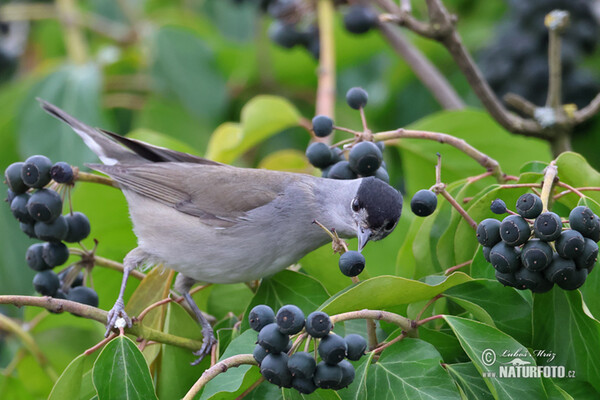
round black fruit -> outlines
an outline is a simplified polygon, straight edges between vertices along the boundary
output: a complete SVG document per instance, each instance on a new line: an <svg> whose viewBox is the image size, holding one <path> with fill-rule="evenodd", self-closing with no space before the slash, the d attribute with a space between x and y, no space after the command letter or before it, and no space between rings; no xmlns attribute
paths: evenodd
<svg viewBox="0 0 600 400"><path fill-rule="evenodd" d="M340 336L331 333L326 336L322 338L318 347L318 352L322 360L329 364L337 364L346 357L347 349L347 345L345 340Z"/></svg>
<svg viewBox="0 0 600 400"><path fill-rule="evenodd" d="M359 275L364 269L365 265L365 258L360 252L356 251L348 251L340 256L339 263L339 267L342 273L347 276L352 277Z"/></svg>
<svg viewBox="0 0 600 400"><path fill-rule="evenodd" d="M527 241L532 233L528 222L523 219L523 217L516 215L508 215L502 222L500 228L500 236L503 241L510 246L519 246Z"/></svg>
<svg viewBox="0 0 600 400"><path fill-rule="evenodd" d="M355 370L352 364L347 360L343 360L338 364L342 371L342 378L339 384L333 389L339 390L348 387L353 381L355 377Z"/></svg>
<svg viewBox="0 0 600 400"><path fill-rule="evenodd" d="M35 222L33 221L28 223L20 222L20 229L29 237L33 239L37 239L37 237L35 234L35 228L34 230Z"/></svg>
<svg viewBox="0 0 600 400"><path fill-rule="evenodd" d="M295 25L276 20L270 26L268 30L268 34L270 39L275 43L282 47L290 49L297 45L302 43L303 39L303 35L297 30Z"/></svg>
<svg viewBox="0 0 600 400"><path fill-rule="evenodd" d="M544 212L537 217L534 222L534 230L536 237L544 241L553 241L557 239L560 235L562 231L562 225L561 218L556 213L550 212Z"/></svg>
<svg viewBox="0 0 600 400"><path fill-rule="evenodd" d="M10 204L10 208L13 215L19 222L27 224L34 222L27 208L27 205L31 196L27 193L20 193L22 194L15 195Z"/></svg>
<svg viewBox="0 0 600 400"><path fill-rule="evenodd" d="M34 220L42 222L51 222L60 216L62 212L62 200L60 196L56 191L49 189L40 189L31 195L27 204L27 209L30 215Z"/></svg>
<svg viewBox="0 0 600 400"><path fill-rule="evenodd" d="M267 355L268 354L265 350L261 345L257 344L254 349L253 354L254 359L255 359L259 366L260 366L263 360Z"/></svg>
<svg viewBox="0 0 600 400"><path fill-rule="evenodd" d="M5 169L4 173L5 181L14 194L20 194L26 192L29 188L23 181L21 177L21 173L24 162L16 162L11 164Z"/></svg>
<svg viewBox="0 0 600 400"><path fill-rule="evenodd" d="M43 258L43 250L44 244L40 243L32 244L27 250L26 255L26 261L29 267L37 271L41 271L53 268L45 262Z"/></svg>
<svg viewBox="0 0 600 400"><path fill-rule="evenodd" d="M302 394L310 394L314 392L317 388L312 377L309 379L297 377L292 378L292 387Z"/></svg>
<svg viewBox="0 0 600 400"><path fill-rule="evenodd" d="M492 201L490 208L491 211L496 214L503 214L507 212L507 208L505 202L500 199L496 199Z"/></svg>
<svg viewBox="0 0 600 400"><path fill-rule="evenodd" d="M22 180L27 186L35 188L41 188L48 184L51 179L50 174L50 170L52 166L52 163L49 158L41 155L36 155L28 158L25 162L22 168L21 175Z"/></svg>
<svg viewBox="0 0 600 400"><path fill-rule="evenodd" d="M306 352L300 351L295 353L290 356L287 365L293 377L297 377L307 379L312 379L316 368L316 362L312 354Z"/></svg>
<svg viewBox="0 0 600 400"><path fill-rule="evenodd" d="M35 290L39 293L45 296L54 296L59 288L60 284L59 279L56 273L51 270L44 270L36 274L33 279L33 285Z"/></svg>
<svg viewBox="0 0 600 400"><path fill-rule="evenodd" d="M549 244L538 239L531 239L523 246L521 254L521 261L525 268L531 271L541 271L547 267L552 262L553 256L553 251Z"/></svg>
<svg viewBox="0 0 600 400"><path fill-rule="evenodd" d="M499 272L504 273L516 272L521 267L520 254L520 249L508 245L502 241L492 247L490 254L490 261L493 267Z"/></svg>
<svg viewBox="0 0 600 400"><path fill-rule="evenodd" d="M318 168L325 168L333 163L333 156L329 146L324 143L320 142L314 142L309 145L306 151L306 156L312 165Z"/></svg>
<svg viewBox="0 0 600 400"><path fill-rule="evenodd" d="M60 242L46 242L43 246L43 250L42 255L43 259L48 266L53 267L61 265L65 263L69 257L69 251L67 247L64 243Z"/></svg>
<svg viewBox="0 0 600 400"><path fill-rule="evenodd" d="M363 34L367 32L372 28L375 27L378 21L378 17L376 13L372 8L361 5L354 5L349 7L344 17L344 25L347 31L356 34Z"/></svg>
<svg viewBox="0 0 600 400"><path fill-rule="evenodd" d="M314 382L318 388L328 389L337 387L340 383L343 377L343 371L339 364L330 365L322 361L317 364L314 376Z"/></svg>
<svg viewBox="0 0 600 400"><path fill-rule="evenodd" d="M521 290L528 289L534 292L544 292L552 289L553 283L547 280L541 272L536 272L529 270L525 268L521 268L514 274L516 282L516 288Z"/></svg>
<svg viewBox="0 0 600 400"><path fill-rule="evenodd" d="M291 385L292 379L291 373L287 367L288 355L284 353L280 353L278 354L268 354L262 361L260 367L260 371L263 377L269 382L281 387L287 387Z"/></svg>
<svg viewBox="0 0 600 400"><path fill-rule="evenodd" d="M597 260L599 251L598 244L591 239L585 237L585 244L582 252L575 260L577 268L586 268L590 273Z"/></svg>
<svg viewBox="0 0 600 400"><path fill-rule="evenodd" d="M67 299L73 301L84 304L94 307L98 307L99 299L97 293L92 289L88 287L84 286L78 286L71 289L67 295Z"/></svg>
<svg viewBox="0 0 600 400"><path fill-rule="evenodd" d="M357 110L365 107L368 101L368 96L367 92L363 89L359 87L354 87L349 89L346 95L346 100L348 105L352 108Z"/></svg>
<svg viewBox="0 0 600 400"><path fill-rule="evenodd" d="M496 270L495 272L495 276L496 278L502 285L512 287L516 287L517 283L514 273L502 273Z"/></svg>
<svg viewBox="0 0 600 400"><path fill-rule="evenodd" d="M377 169L374 176L379 179L387 183L391 182L390 181L389 175L386 169L382 166L381 167Z"/></svg>
<svg viewBox="0 0 600 400"><path fill-rule="evenodd" d="M73 182L74 174L72 167L67 163L62 161L54 164L50 170L50 176L55 182L64 184Z"/></svg>
<svg viewBox="0 0 600 400"><path fill-rule="evenodd" d="M68 233L64 240L71 243L79 242L84 239L90 234L91 228L89 220L86 215L80 212L73 212L64 216L68 226Z"/></svg>
<svg viewBox="0 0 600 400"><path fill-rule="evenodd" d="M265 305L256 305L250 312L248 317L250 326L254 331L260 332L264 326L275 322L275 314L273 310L269 306Z"/></svg>
<svg viewBox="0 0 600 400"><path fill-rule="evenodd" d="M563 231L555 243L556 250L559 255L564 258L569 258L573 259L580 255L583 251L585 243L584 237L581 233L577 231L572 229L568 229Z"/></svg>
<svg viewBox="0 0 600 400"><path fill-rule="evenodd" d="M327 175L328 178L333 179L345 180L356 179L357 177L356 173L351 169L348 161L340 161L331 166Z"/></svg>
<svg viewBox="0 0 600 400"><path fill-rule="evenodd" d="M564 290L572 290L576 289L582 285L587 277L588 270L584 268L582 269L577 269L574 261L570 259L561 258L558 254L555 254L553 261L549 267L543 272L548 280L555 283Z"/></svg>
<svg viewBox="0 0 600 400"><path fill-rule="evenodd" d="M288 335L283 334L279 329L277 323L272 323L263 327L260 331L258 335L258 343L269 353L280 353L284 351L288 345L289 339Z"/></svg>
<svg viewBox="0 0 600 400"><path fill-rule="evenodd" d="M517 212L524 218L534 218L538 217L541 213L543 208L543 204L541 198L535 194L531 193L526 193L521 195L517 201L516 206Z"/></svg>
<svg viewBox="0 0 600 400"><path fill-rule="evenodd" d="M36 222L34 226L34 230L36 237L42 240L47 241L59 241L64 240L68 233L68 226L65 219L62 215L57 218L51 222L47 223L43 222Z"/></svg>
<svg viewBox="0 0 600 400"><path fill-rule="evenodd" d="M313 131L317 137L325 137L332 133L333 129L333 120L329 117L325 115L316 115L312 120Z"/></svg>
<svg viewBox="0 0 600 400"><path fill-rule="evenodd" d="M432 214L435 210L437 206L437 197L435 193L430 190L421 189L413 196L410 203L412 212L416 215L422 217L428 216Z"/></svg>
<svg viewBox="0 0 600 400"><path fill-rule="evenodd" d="M367 141L359 142L351 148L348 159L350 166L355 172L363 176L370 176L374 175L381 164L383 159L383 156L380 149L375 143Z"/></svg>
<svg viewBox="0 0 600 400"><path fill-rule="evenodd" d="M349 334L344 337L347 345L347 358L352 361L358 361L365 353L367 346L366 338L365 340L361 335L356 334Z"/></svg>
<svg viewBox="0 0 600 400"><path fill-rule="evenodd" d="M316 311L308 315L306 319L305 328L309 335L315 338L320 338L324 337L329 334L329 333L333 327L331 321L329 317L326 313L320 311Z"/></svg>
<svg viewBox="0 0 600 400"><path fill-rule="evenodd" d="M501 241L500 230L501 222L497 220L492 218L488 218L479 223L477 227L476 234L477 239L480 244L488 247L492 247L496 244Z"/></svg>
<svg viewBox="0 0 600 400"><path fill-rule="evenodd" d="M583 206L577 206L569 213L569 223L571 228L579 232L584 236L598 242L600 238L600 219L592 211L589 207Z"/></svg>
<svg viewBox="0 0 600 400"><path fill-rule="evenodd" d="M304 326L305 319L304 314L300 308L294 305L283 305L278 311L276 315L276 322L281 332L286 335L293 335L301 331Z"/></svg>

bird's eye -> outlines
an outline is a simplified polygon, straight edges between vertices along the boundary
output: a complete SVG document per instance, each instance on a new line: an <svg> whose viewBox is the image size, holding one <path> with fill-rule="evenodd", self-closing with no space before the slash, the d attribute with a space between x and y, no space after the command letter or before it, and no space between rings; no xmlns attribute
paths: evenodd
<svg viewBox="0 0 600 400"><path fill-rule="evenodd" d="M354 199L351 204L351 207L354 212L358 212L360 208L359 202L358 199Z"/></svg>
<svg viewBox="0 0 600 400"><path fill-rule="evenodd" d="M393 221L391 221L387 223L384 228L387 231L389 231L393 229L395 225L395 222Z"/></svg>

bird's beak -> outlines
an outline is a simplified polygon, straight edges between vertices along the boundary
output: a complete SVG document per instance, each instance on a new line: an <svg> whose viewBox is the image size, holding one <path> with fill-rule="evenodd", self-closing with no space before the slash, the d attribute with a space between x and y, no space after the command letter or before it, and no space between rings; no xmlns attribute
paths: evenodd
<svg viewBox="0 0 600 400"><path fill-rule="evenodd" d="M359 226L357 230L358 244L358 250L362 252L362 250L369 240L372 233L370 229L361 227Z"/></svg>

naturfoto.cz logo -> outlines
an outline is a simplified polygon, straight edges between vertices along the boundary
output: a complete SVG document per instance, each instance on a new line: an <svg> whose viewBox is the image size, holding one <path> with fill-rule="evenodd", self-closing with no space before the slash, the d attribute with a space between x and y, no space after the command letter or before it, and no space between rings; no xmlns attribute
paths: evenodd
<svg viewBox="0 0 600 400"><path fill-rule="evenodd" d="M499 357L494 350L488 348L483 351L481 355L481 360L484 366L490 367L498 363L498 372L488 371L483 373L483 377L504 378L563 378L567 377L571 378L575 378L575 371L570 370L568 372L564 366L553 366L549 365L541 366L530 365L533 363L526 359L531 357L530 353L524 349L513 351L505 350ZM537 359L545 359L546 363L554 360L556 356L554 352L543 350L534 350L533 353ZM510 360L504 362L498 361L498 357Z"/></svg>

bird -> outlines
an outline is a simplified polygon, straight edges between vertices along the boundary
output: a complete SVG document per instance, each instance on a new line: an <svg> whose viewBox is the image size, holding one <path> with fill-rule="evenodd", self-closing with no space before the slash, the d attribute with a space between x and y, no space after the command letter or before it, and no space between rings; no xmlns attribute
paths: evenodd
<svg viewBox="0 0 600 400"><path fill-rule="evenodd" d="M275 274L331 240L327 233L313 224L315 220L332 229L342 238L358 237L358 247L361 251L368 242L381 240L390 234L397 225L402 212L403 197L401 193L388 184L374 177L367 177L350 180L327 179L307 174L237 167L142 142L102 129L90 127L49 102L38 99L43 110L70 126L103 163L85 165L107 175L115 181L126 198L137 244L124 258L123 279L115 306L108 312L106 336L112 331L119 319L130 327L131 320L124 311L124 292L130 272L135 268L161 264L178 272L174 287L189 305L202 329L203 339L201 348L195 352L197 364L209 352L216 341L212 327L188 293L196 282L227 284L252 281Z"/></svg>

